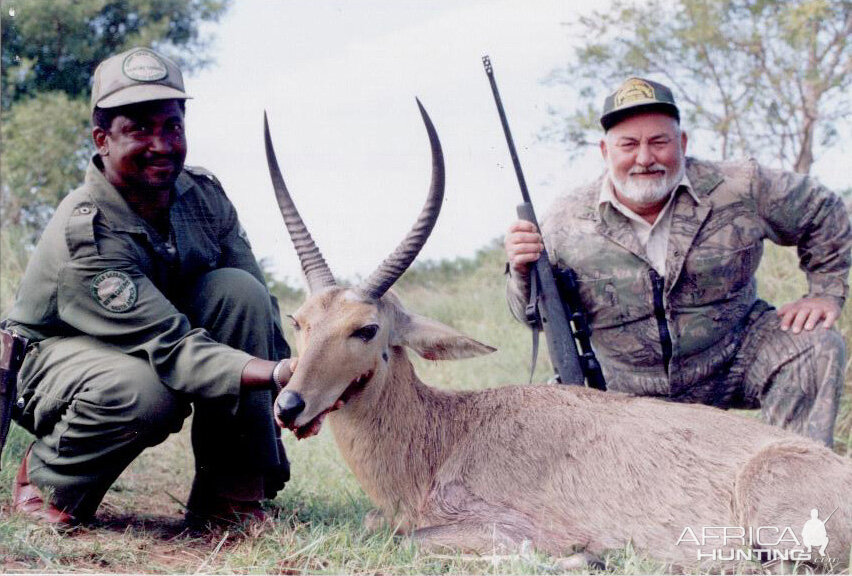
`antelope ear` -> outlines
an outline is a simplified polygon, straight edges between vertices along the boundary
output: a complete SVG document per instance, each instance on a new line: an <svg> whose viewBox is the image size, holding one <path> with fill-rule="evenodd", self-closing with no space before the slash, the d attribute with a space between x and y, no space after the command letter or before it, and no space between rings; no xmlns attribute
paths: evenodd
<svg viewBox="0 0 852 576"><path fill-rule="evenodd" d="M403 345L408 347L424 358L430 360L441 360L470 358L494 352L497 349L481 343L439 322L416 314L406 313L397 318L392 345Z"/></svg>

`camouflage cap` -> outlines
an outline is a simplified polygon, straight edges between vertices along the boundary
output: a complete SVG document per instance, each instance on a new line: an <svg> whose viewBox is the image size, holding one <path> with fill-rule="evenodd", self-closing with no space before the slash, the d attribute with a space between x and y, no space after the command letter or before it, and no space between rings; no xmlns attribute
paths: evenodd
<svg viewBox="0 0 852 576"><path fill-rule="evenodd" d="M639 112L658 111L669 115L680 121L680 115L672 91L666 86L653 81L636 77L631 77L624 81L615 92L606 97L600 122L606 132L613 126L627 117Z"/></svg>
<svg viewBox="0 0 852 576"><path fill-rule="evenodd" d="M173 99L188 99L192 97L185 93L182 73L175 62L148 48L134 48L103 60L95 70L92 89L91 107L110 108L154 100Z"/></svg>

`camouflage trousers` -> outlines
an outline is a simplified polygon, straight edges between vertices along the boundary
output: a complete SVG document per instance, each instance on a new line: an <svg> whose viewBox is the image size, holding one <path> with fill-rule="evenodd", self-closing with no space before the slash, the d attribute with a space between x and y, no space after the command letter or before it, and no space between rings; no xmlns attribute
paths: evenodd
<svg viewBox="0 0 852 576"><path fill-rule="evenodd" d="M828 446L833 445L833 435L840 397L844 386L845 342L838 331L819 326L812 331L803 331L798 334L780 329L780 319L773 308L760 300L750 313L743 330L741 342L732 359L721 373L711 375L699 384L669 397L675 401L704 403L723 408L759 408L766 422L809 437Z"/></svg>

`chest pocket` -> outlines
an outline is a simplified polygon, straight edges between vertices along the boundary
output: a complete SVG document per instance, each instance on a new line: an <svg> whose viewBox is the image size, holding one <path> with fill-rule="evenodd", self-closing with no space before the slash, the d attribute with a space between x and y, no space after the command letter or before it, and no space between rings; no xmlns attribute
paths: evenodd
<svg viewBox="0 0 852 576"><path fill-rule="evenodd" d="M217 238L213 235L213 231L205 227L192 228L175 232L182 273L192 276L200 275L219 267L221 256L221 249Z"/></svg>
<svg viewBox="0 0 852 576"><path fill-rule="evenodd" d="M647 264L634 255L625 250L613 249L608 240L597 242L580 239L570 245L578 248L565 253L567 262L576 272L579 286L580 297L593 329L606 329L643 319L652 314L653 310L648 283ZM598 237L590 235L591 240Z"/></svg>
<svg viewBox="0 0 852 576"><path fill-rule="evenodd" d="M681 303L692 306L711 304L733 298L750 284L760 262L763 250L762 243L759 241L738 249L726 251L701 251L691 255L686 260L677 299Z"/></svg>
<svg viewBox="0 0 852 576"><path fill-rule="evenodd" d="M592 329L605 329L619 326L647 318L654 312L649 299L649 290L645 278L635 276L625 277L591 277L578 275L578 281L581 300L589 319Z"/></svg>
<svg viewBox="0 0 852 576"><path fill-rule="evenodd" d="M210 212L209 207L200 200L198 195L187 192L172 208L171 220L175 246L177 250L180 270L183 275L197 276L219 267L221 252L218 231L218 220L215 215Z"/></svg>

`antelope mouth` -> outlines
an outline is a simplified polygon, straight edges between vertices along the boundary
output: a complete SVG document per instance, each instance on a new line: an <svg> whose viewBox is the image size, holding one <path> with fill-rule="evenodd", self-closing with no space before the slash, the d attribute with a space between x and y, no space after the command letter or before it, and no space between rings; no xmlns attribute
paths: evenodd
<svg viewBox="0 0 852 576"><path fill-rule="evenodd" d="M370 370L361 375L350 383L339 398L328 408L321 412L306 424L298 427L293 425L288 427L299 440L318 434L325 418L328 414L342 408L349 400L358 395L372 378L374 374L374 370Z"/></svg>

